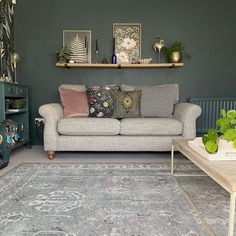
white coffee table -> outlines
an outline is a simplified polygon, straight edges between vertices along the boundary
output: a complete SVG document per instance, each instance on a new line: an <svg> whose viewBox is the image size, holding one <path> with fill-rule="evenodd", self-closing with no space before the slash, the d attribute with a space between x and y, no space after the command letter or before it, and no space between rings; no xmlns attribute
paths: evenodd
<svg viewBox="0 0 236 236"><path fill-rule="evenodd" d="M230 202L229 217L228 232L228 236L233 236L234 229L235 209L236 187L236 161L210 161L203 157L198 153L191 149L188 145L188 140L176 140L178 139L172 141L171 162L171 174L174 175L174 150L181 152L185 156L193 163L197 166L217 183L223 187L227 191L230 193Z"/></svg>

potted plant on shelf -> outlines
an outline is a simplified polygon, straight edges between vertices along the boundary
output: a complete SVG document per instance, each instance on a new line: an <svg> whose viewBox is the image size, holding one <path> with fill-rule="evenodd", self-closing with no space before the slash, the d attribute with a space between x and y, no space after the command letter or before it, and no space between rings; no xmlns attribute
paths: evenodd
<svg viewBox="0 0 236 236"><path fill-rule="evenodd" d="M185 52L185 48L181 42L176 41L173 43L168 47L166 46L162 49L167 58L168 62L173 63L178 63L182 61L182 57L189 58L190 58L190 56L189 54Z"/></svg>
<svg viewBox="0 0 236 236"><path fill-rule="evenodd" d="M236 153L236 110L229 110L227 113L223 108L220 112L221 116L216 122L216 124L219 128L219 130L211 129L208 132L208 134L206 134L202 137L202 141L204 145L207 152L211 154L215 153L218 151L219 147L232 150L232 145L235 149L235 155ZM219 132L220 136L217 136Z"/></svg>
<svg viewBox="0 0 236 236"><path fill-rule="evenodd" d="M56 52L57 54L57 59L59 63L66 63L70 58L70 51L68 47L66 46L64 46L64 47Z"/></svg>

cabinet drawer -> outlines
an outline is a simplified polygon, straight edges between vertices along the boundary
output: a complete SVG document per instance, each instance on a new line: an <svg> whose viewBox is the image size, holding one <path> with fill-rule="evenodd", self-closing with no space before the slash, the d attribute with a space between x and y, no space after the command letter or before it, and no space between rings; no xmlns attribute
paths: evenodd
<svg viewBox="0 0 236 236"><path fill-rule="evenodd" d="M23 97L27 96L27 88L26 87L18 86L17 89L17 96Z"/></svg>
<svg viewBox="0 0 236 236"><path fill-rule="evenodd" d="M16 85L12 84L7 84L6 82L5 87L5 96L16 96L17 94L17 89Z"/></svg>

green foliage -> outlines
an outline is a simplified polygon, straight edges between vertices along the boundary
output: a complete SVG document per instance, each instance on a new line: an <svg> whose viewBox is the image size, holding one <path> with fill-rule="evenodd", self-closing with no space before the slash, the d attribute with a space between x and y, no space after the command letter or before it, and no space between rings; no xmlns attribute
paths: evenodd
<svg viewBox="0 0 236 236"><path fill-rule="evenodd" d="M65 63L69 60L70 52L68 47L66 46L64 46L64 47L56 52L57 54L57 59L59 63Z"/></svg>
<svg viewBox="0 0 236 236"><path fill-rule="evenodd" d="M218 149L218 147L217 143L216 143L213 141L209 141L205 144L205 148L207 152L213 154L211 153L216 153Z"/></svg>
<svg viewBox="0 0 236 236"><path fill-rule="evenodd" d="M218 139L218 135L216 131L217 130L211 129L208 132L208 134L205 134L202 138L203 143L205 146L205 150L206 148L207 152L211 153L215 153L217 151L218 147L217 143Z"/></svg>
<svg viewBox="0 0 236 236"><path fill-rule="evenodd" d="M233 147L235 147L236 149L236 110L230 110L226 112L223 108L220 112L221 117L216 121L216 124L218 128L218 132L223 135L220 138L222 138L228 141L232 141L233 143ZM215 153L218 149L218 139L219 139L218 135L216 130L212 129L210 129L207 134L205 134L202 138L203 143L205 146L206 150L210 153Z"/></svg>
<svg viewBox="0 0 236 236"><path fill-rule="evenodd" d="M168 47L165 46L165 48L164 46L162 50L166 55L168 59L170 55L172 52L181 52L183 57L188 58L192 57L187 53L185 52L185 48L182 43L183 42L176 41L173 43Z"/></svg>

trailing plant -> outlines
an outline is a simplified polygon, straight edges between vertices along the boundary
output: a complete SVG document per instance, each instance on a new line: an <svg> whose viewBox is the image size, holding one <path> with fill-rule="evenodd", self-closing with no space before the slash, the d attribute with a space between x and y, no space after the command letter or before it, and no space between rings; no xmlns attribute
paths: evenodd
<svg viewBox="0 0 236 236"><path fill-rule="evenodd" d="M57 59L59 63L66 63L70 58L69 59L70 55L70 51L68 47L66 46L64 46L64 47L56 52L57 54Z"/></svg>
<svg viewBox="0 0 236 236"><path fill-rule="evenodd" d="M183 46L182 42L178 41L176 41L173 43L168 47L164 46L166 47L162 47L164 48L162 49L168 60L169 58L171 53L176 52L181 52L182 56L186 58L190 58L191 56L185 51L185 47Z"/></svg>
<svg viewBox="0 0 236 236"><path fill-rule="evenodd" d="M218 130L212 129L209 130L207 134L205 134L202 138L203 143L205 146L206 151L210 153L216 153L218 150L218 145L219 139L224 139L228 141L228 142L232 142L233 147L236 148L236 110L230 110L226 112L223 108L220 112L221 117L216 121L216 124L218 128ZM220 134L220 136L217 135Z"/></svg>

